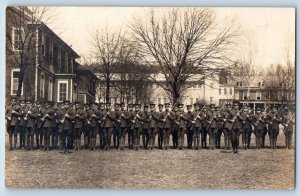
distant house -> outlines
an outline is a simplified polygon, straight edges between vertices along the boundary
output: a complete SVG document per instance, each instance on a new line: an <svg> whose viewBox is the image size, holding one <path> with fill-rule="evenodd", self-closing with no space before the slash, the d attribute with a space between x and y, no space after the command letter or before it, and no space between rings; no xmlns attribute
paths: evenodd
<svg viewBox="0 0 300 196"><path fill-rule="evenodd" d="M22 26L15 27L14 19L12 19L14 16L19 17L23 14L25 9L27 14L30 14L30 10L25 7L7 7L6 42L7 47L6 54L6 97L8 101L17 94L18 84L20 71L20 67L17 62L17 61L20 56L19 44L23 38L22 35L16 32L32 28L36 29L32 38L30 45L33 48L28 56L29 62L26 66L22 90L21 98L30 99L43 102L47 101L56 102L61 102L66 100L77 101L78 97L78 87L86 84L79 84L76 80L76 68L75 63L79 56L75 51L47 26L43 23L35 24L30 23L30 17L26 23L26 16ZM77 73L81 74L81 70ZM87 94L88 96L92 94Z"/></svg>
<svg viewBox="0 0 300 196"><path fill-rule="evenodd" d="M88 103L92 101L95 101L96 97L96 89L98 85L99 81L98 77L89 69L77 63L76 64L76 77L75 77L77 85L76 90L78 94L77 100L81 103Z"/></svg>

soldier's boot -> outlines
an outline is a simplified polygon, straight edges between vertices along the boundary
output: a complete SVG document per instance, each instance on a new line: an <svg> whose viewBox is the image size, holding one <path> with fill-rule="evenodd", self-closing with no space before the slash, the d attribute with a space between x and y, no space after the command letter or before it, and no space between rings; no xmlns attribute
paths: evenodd
<svg viewBox="0 0 300 196"><path fill-rule="evenodd" d="M260 142L258 137L256 137L256 149L260 149Z"/></svg>
<svg viewBox="0 0 300 196"><path fill-rule="evenodd" d="M30 150L33 150L34 142L34 138L32 136L30 139Z"/></svg>
<svg viewBox="0 0 300 196"><path fill-rule="evenodd" d="M199 150L200 148L200 138L198 136L196 139L196 149Z"/></svg>
<svg viewBox="0 0 300 196"><path fill-rule="evenodd" d="M14 137L14 149L17 149L17 146L16 148L17 144L17 137Z"/></svg>
<svg viewBox="0 0 300 196"><path fill-rule="evenodd" d="M14 149L12 147L12 138L13 137L9 136L9 150L10 150Z"/></svg>
<svg viewBox="0 0 300 196"><path fill-rule="evenodd" d="M277 138L275 136L274 141L274 149L277 149Z"/></svg>
<svg viewBox="0 0 300 196"><path fill-rule="evenodd" d="M81 137L78 141L78 150L81 150Z"/></svg>
<svg viewBox="0 0 300 196"><path fill-rule="evenodd" d="M77 151L79 149L77 148L78 146L77 140L74 140L74 150Z"/></svg>
<svg viewBox="0 0 300 196"><path fill-rule="evenodd" d="M140 140L141 139L137 138L136 143L135 150L138 150L140 146Z"/></svg>
<svg viewBox="0 0 300 196"><path fill-rule="evenodd" d="M271 137L269 139L270 144L270 148L273 149L273 141Z"/></svg>

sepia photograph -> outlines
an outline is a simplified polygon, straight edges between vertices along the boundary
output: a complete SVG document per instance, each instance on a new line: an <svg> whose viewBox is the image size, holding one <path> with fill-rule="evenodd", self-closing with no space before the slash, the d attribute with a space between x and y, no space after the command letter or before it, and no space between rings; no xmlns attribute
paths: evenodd
<svg viewBox="0 0 300 196"><path fill-rule="evenodd" d="M296 95L296 9L292 7L86 7L56 6L8 6L6 10L5 45L5 138L5 188L147 189L260 189L295 190Z"/></svg>

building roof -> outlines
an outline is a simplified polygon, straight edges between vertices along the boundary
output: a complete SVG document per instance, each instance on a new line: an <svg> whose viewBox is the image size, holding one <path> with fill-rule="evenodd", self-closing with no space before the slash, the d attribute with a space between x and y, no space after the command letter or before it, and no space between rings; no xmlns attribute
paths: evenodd
<svg viewBox="0 0 300 196"><path fill-rule="evenodd" d="M33 25L38 26L34 28L39 28L41 30L46 31L49 36L57 42L67 49L75 58L79 58L80 57L72 48L72 47L65 42L55 33L44 23L42 22L39 24L30 24L28 25Z"/></svg>

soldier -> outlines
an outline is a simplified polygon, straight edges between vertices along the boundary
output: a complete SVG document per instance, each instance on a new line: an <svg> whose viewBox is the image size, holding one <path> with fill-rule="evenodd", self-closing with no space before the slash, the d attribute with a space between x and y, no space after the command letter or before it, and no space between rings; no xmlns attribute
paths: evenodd
<svg viewBox="0 0 300 196"><path fill-rule="evenodd" d="M97 109L97 105L93 102L91 102L91 107L89 111L88 112L88 116L90 127L89 133L90 139L90 150L95 150L96 148L96 138L97 134L99 131L99 122L97 121L102 120L99 117L99 110Z"/></svg>
<svg viewBox="0 0 300 196"><path fill-rule="evenodd" d="M85 119L84 124L83 132L84 138L84 145L85 149L88 149L90 146L90 133L91 127L89 119L89 115L90 107L88 103L86 104L84 104ZM103 129L103 125L101 128ZM100 139L101 141L101 138ZM103 142L104 144L104 141ZM104 148L104 145L103 146Z"/></svg>
<svg viewBox="0 0 300 196"><path fill-rule="evenodd" d="M155 104L150 104L150 114L149 131L149 136L150 146L150 150L152 150L154 148L155 144L155 140L158 128L159 124L163 122L163 120L161 118L160 113L156 112L155 109Z"/></svg>
<svg viewBox="0 0 300 196"><path fill-rule="evenodd" d="M163 129L165 137L164 139L163 137L164 145L165 149L167 150L169 147L169 142L170 136L172 133L173 126L172 124L175 119L174 118L174 114L170 109L170 105L169 103L165 103L165 110L166 111L162 112L162 119L164 120L163 125Z"/></svg>
<svg viewBox="0 0 300 196"><path fill-rule="evenodd" d="M107 109L107 113L105 115L103 119L104 121L104 130L105 146L105 150L109 150L110 149L111 141L111 136L113 132L114 127L114 123L115 119L114 112L111 111L111 104L109 103L106 104Z"/></svg>
<svg viewBox="0 0 300 196"><path fill-rule="evenodd" d="M11 108L9 107L7 111L7 118L10 122L8 131L9 137L9 149L11 150L13 149L12 144L12 137L14 137L14 149L16 149L17 140L17 136L19 127L20 119L19 121L21 114L21 108L20 106L14 98L12 99Z"/></svg>
<svg viewBox="0 0 300 196"><path fill-rule="evenodd" d="M142 140L144 149L148 149L149 141L150 141L149 128L150 122L152 117L151 116L149 109L149 105L144 105L144 109L142 113L142 115L140 119L142 121L143 125L142 124L143 129L142 136Z"/></svg>
<svg viewBox="0 0 300 196"><path fill-rule="evenodd" d="M179 150L183 150L184 142L184 134L186 133L187 121L189 121L189 120L186 113L185 113L183 108L183 104L178 104L179 110L179 118L177 119L179 123L178 136L178 142Z"/></svg>
<svg viewBox="0 0 300 196"><path fill-rule="evenodd" d="M210 107L210 111L207 112L207 121L208 125L207 128L209 135L209 149L214 150L215 146L215 137L217 133L217 124L218 120L217 116L218 112L215 109L215 104L211 104Z"/></svg>
<svg viewBox="0 0 300 196"><path fill-rule="evenodd" d="M55 103L53 107L51 112L53 115L52 126L51 135L51 139L52 149L57 149L58 147L58 134L59 124L57 116L58 104L59 103Z"/></svg>
<svg viewBox="0 0 300 196"><path fill-rule="evenodd" d="M287 150L288 149L292 149L292 140L294 129L295 120L294 118L295 112L293 113L287 108L286 107L284 115L282 119L282 123L284 127L283 132L285 136L285 141Z"/></svg>
<svg viewBox="0 0 300 196"><path fill-rule="evenodd" d="M140 143L140 137L142 130L143 126L142 122L142 118L141 116L142 114L140 110L141 105L139 104L135 104L135 110L133 114L132 123L132 128L134 131L133 136L134 134L134 146L135 150L138 150Z"/></svg>
<svg viewBox="0 0 300 196"><path fill-rule="evenodd" d="M104 133L104 121L103 119L106 113L105 104L102 102L100 102L99 105L100 108L99 113L99 124L100 122L99 131L99 138L100 148L103 149L105 148Z"/></svg>
<svg viewBox="0 0 300 196"><path fill-rule="evenodd" d="M134 113L134 105L132 104L128 104L129 111L128 112L129 116L128 123L128 145L129 149L132 149L134 144L134 129L132 127L132 119L133 119L135 114Z"/></svg>
<svg viewBox="0 0 300 196"><path fill-rule="evenodd" d="M43 149L43 141L44 137L43 135L42 124L43 124L41 111L42 107L40 102L38 100L36 103L36 107L38 108L37 119L37 123L35 131L36 143L36 148L39 149Z"/></svg>
<svg viewBox="0 0 300 196"><path fill-rule="evenodd" d="M191 111L192 107L192 105L187 105L187 110L186 117L187 121L186 126L187 130L185 131L187 131L186 136L187 134L187 147L188 149L192 149L193 143L193 135L194 131L193 127L195 115L195 113Z"/></svg>
<svg viewBox="0 0 300 196"><path fill-rule="evenodd" d="M261 109L259 106L256 110L256 114L253 117L254 130L254 134L256 138L256 149L260 149L261 147L262 141L261 143L262 137L262 135L265 128L265 117L263 113L262 114Z"/></svg>
<svg viewBox="0 0 300 196"><path fill-rule="evenodd" d="M74 128L74 135L75 151L80 150L81 146L81 139L82 131L84 123L85 117L85 113L83 109L81 107L79 103L80 102L75 102L75 112L76 112Z"/></svg>
<svg viewBox="0 0 300 196"><path fill-rule="evenodd" d="M6 128L7 132L9 136L9 150L12 150L12 137L13 133L11 133L11 119L12 107L12 103L15 102L15 99L14 101L13 99L11 104L5 106L5 112Z"/></svg>
<svg viewBox="0 0 300 196"><path fill-rule="evenodd" d="M129 122L131 115L129 111L125 110L125 104L123 103L121 103L121 112L119 116L120 116L120 122L119 137L120 141L119 142L120 146L119 148L120 150L124 150L125 142L126 132L128 132L129 124Z"/></svg>
<svg viewBox="0 0 300 196"><path fill-rule="evenodd" d="M120 110L120 105L119 103L115 103L115 109L112 113L114 117L114 121L113 138L114 148L118 149L120 146L120 136L119 134L120 130L121 114L122 112Z"/></svg>
<svg viewBox="0 0 300 196"><path fill-rule="evenodd" d="M27 120L25 120L25 116L27 111L27 107L28 107L26 103L26 100L22 99L20 102L21 111L20 122L19 128L19 132L20 138L19 136L20 144L19 149L25 148L25 132L26 124Z"/></svg>
<svg viewBox="0 0 300 196"><path fill-rule="evenodd" d="M227 150L231 149L231 138L230 131L231 133L232 123L230 121L230 112L232 108L231 104L226 104L226 109L222 113L223 119L223 123L224 121L223 127L224 141L225 149L227 149Z"/></svg>
<svg viewBox="0 0 300 196"><path fill-rule="evenodd" d="M203 148L207 148L207 128L208 124L207 120L208 118L207 114L208 110L207 112L207 107L205 104L202 109L202 112L200 112L200 118L199 118L201 122L202 126L201 135L201 147Z"/></svg>
<svg viewBox="0 0 300 196"><path fill-rule="evenodd" d="M278 110L276 106L274 106L272 111L267 115L267 119L266 120L268 123L268 132L270 143L271 150L276 148L277 139L279 132L279 124L281 123L282 119L278 114Z"/></svg>
<svg viewBox="0 0 300 196"><path fill-rule="evenodd" d="M216 108L217 116L217 123L216 130L217 128L215 140L216 142L215 141L216 148L220 149L221 147L221 137L223 130L223 126L224 122L222 108L223 110L223 106L221 109L218 105Z"/></svg>
<svg viewBox="0 0 300 196"><path fill-rule="evenodd" d="M270 107L268 107L263 111L264 119L265 117L265 122L263 130L261 136L261 148L265 148L265 139L268 132L268 122L266 121L267 113L269 113L270 109Z"/></svg>
<svg viewBox="0 0 300 196"><path fill-rule="evenodd" d="M63 130L62 132L63 126L63 121L65 113L65 106L63 102L59 103L58 102L58 106L56 110L56 117L58 125L58 131L57 129L58 134L59 146L59 150L62 151L64 146L63 145Z"/></svg>
<svg viewBox="0 0 300 196"><path fill-rule="evenodd" d="M243 119L242 123L242 127L241 131L242 135L242 140L243 148L245 149L249 149L250 147L251 140L252 126L252 116L250 115L251 111L248 106L245 105L243 111L241 113L241 118Z"/></svg>
<svg viewBox="0 0 300 196"><path fill-rule="evenodd" d="M200 144L200 135L202 128L202 124L200 120L200 114L201 110L200 109L199 104L195 103L194 106L194 118L192 122L193 124L193 132L194 148L195 150L199 150Z"/></svg>
<svg viewBox="0 0 300 196"><path fill-rule="evenodd" d="M44 137L44 146L43 150L50 150L50 135L52 128L52 122L54 118L53 116L52 109L50 107L50 103L46 102L41 110L42 122L43 122L41 126Z"/></svg>
<svg viewBox="0 0 300 196"><path fill-rule="evenodd" d="M164 124L166 120L165 118L164 120L164 116L163 109L164 105L162 104L158 104L158 106L159 110L157 114L158 116L159 121L157 121L157 127L158 141L158 145L159 149L165 149L166 131L165 133Z"/></svg>
<svg viewBox="0 0 300 196"><path fill-rule="evenodd" d="M179 110L178 109L178 105L175 105L173 109L174 117L174 123L172 135L173 149L177 149L178 147L178 137L180 126L180 114L181 114Z"/></svg>
<svg viewBox="0 0 300 196"><path fill-rule="evenodd" d="M74 120L72 116L74 116L73 113L73 108L70 107L70 101L65 101L64 114L64 116L62 120L62 144L64 151L63 153L69 153L69 150L71 146L71 142L72 128L72 121Z"/></svg>
<svg viewBox="0 0 300 196"><path fill-rule="evenodd" d="M26 124L25 134L27 145L27 150L33 150L34 137L34 133L36 125L36 121L38 110L38 108L37 107L32 105L32 101L30 100L28 100L27 103L28 107L25 118L26 118L27 123Z"/></svg>
<svg viewBox="0 0 300 196"><path fill-rule="evenodd" d="M241 113L239 109L239 103L238 101L234 101L233 104L233 108L230 112L230 120L232 123L232 127L230 131L231 139L232 146L233 150L234 153L238 153L239 143L239 138L241 131L242 127L241 123L244 119L241 117Z"/></svg>

